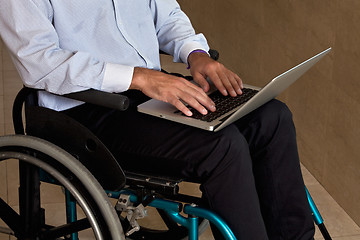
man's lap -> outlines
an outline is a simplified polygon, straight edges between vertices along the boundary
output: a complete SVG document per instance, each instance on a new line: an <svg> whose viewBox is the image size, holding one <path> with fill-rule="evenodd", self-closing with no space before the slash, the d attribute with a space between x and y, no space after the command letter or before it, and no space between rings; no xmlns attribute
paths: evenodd
<svg viewBox="0 0 360 240"><path fill-rule="evenodd" d="M194 169L218 143L220 139L228 138L231 141L244 141L238 139L243 139L242 132L246 130L251 120L262 116L263 109L272 108L271 113L273 113L274 105L281 105L277 101L273 101L267 106L260 108L237 122L218 132L210 132L176 123L137 112L135 104L132 105L129 110L122 112L104 108L89 104L88 103L65 112L72 116L86 126L98 136L116 157L124 169L142 169L145 171L167 171L180 176L187 175L192 175L192 173L185 172L181 169ZM247 147L243 142L241 147Z"/></svg>

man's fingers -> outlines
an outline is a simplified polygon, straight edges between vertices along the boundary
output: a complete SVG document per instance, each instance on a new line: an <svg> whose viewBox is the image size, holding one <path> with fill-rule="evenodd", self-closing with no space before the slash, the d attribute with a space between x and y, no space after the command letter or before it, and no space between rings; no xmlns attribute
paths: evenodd
<svg viewBox="0 0 360 240"><path fill-rule="evenodd" d="M242 81L236 74L227 69L219 69L222 71L216 71L211 73L211 75L209 74L210 78L221 93L226 96L229 94L234 97L239 94L242 94L242 90L243 86Z"/></svg>
<svg viewBox="0 0 360 240"><path fill-rule="evenodd" d="M208 112L207 110L213 111L217 110L215 108L215 104L207 95L202 89L191 83L189 83L189 88L185 90L180 93L179 98L188 104L202 114L207 114Z"/></svg>
<svg viewBox="0 0 360 240"><path fill-rule="evenodd" d="M206 77L209 77L210 79L221 93L226 96L229 94L234 97L238 95L238 94L242 94L242 90L243 86L242 81L239 76L234 73L225 67L224 65L209 58L202 58L197 60L194 55L192 59L196 64L192 64L191 72L193 76L195 81L199 83L203 88L206 92L207 88L203 86L205 86Z"/></svg>
<svg viewBox="0 0 360 240"><path fill-rule="evenodd" d="M209 76L211 80L219 91L225 96L229 95L228 94L228 92L225 85L224 84L224 83L220 77L219 77L217 73L214 73L210 75Z"/></svg>
<svg viewBox="0 0 360 240"><path fill-rule="evenodd" d="M181 98L182 101L179 100L181 99L175 98L169 102L182 112L187 116L192 116L193 113L189 110L189 108L182 102L186 102L186 103L197 111L204 115L205 115L208 113L207 109L194 98L192 96L185 94L186 95Z"/></svg>
<svg viewBox="0 0 360 240"><path fill-rule="evenodd" d="M210 88L209 84L205 77L201 74L199 73L195 73L193 77L194 81L199 84L204 92L208 92Z"/></svg>
<svg viewBox="0 0 360 240"><path fill-rule="evenodd" d="M229 75L222 71L218 73L219 77L221 80L228 93L233 97L234 97L238 94L237 93L236 89L238 88L237 84L235 84L233 78Z"/></svg>
<svg viewBox="0 0 360 240"><path fill-rule="evenodd" d="M178 99L174 99L172 102L168 102L170 103L174 106L184 114L187 116L192 116L192 112Z"/></svg>
<svg viewBox="0 0 360 240"><path fill-rule="evenodd" d="M230 72L229 71L229 75L228 79L229 79L231 84L232 84L233 89L235 90L237 94L242 94L242 90L241 89L243 88L241 79L235 74L234 74Z"/></svg>
<svg viewBox="0 0 360 240"><path fill-rule="evenodd" d="M242 80L237 74L235 74L235 78L239 85L242 90L244 88Z"/></svg>

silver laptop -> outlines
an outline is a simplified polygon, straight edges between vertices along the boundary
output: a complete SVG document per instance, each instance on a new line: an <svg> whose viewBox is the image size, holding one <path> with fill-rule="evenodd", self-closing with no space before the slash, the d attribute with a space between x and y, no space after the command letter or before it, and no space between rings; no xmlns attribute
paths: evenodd
<svg viewBox="0 0 360 240"><path fill-rule="evenodd" d="M210 131L218 131L237 120L279 95L283 91L287 88L299 78L325 55L330 52L331 48L329 48L296 66L274 78L267 85L262 88L260 88L244 84L243 94L235 98L229 96L227 97L220 96L220 91L210 92L210 98L212 98L216 105L217 110L213 113L209 112L205 117L192 108L193 116L189 117L183 114L170 104L158 100L152 99L137 106L138 111L144 113L165 119L203 129ZM219 108L220 104L216 101L230 101L231 104L228 103L224 105L237 105L232 109L226 109L220 114ZM216 94L215 98L220 98L220 100L214 100L213 95Z"/></svg>

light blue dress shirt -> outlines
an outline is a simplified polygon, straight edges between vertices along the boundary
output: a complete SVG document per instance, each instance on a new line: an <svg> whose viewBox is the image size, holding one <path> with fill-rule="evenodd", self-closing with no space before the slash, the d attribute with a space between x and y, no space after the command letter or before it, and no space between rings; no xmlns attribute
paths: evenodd
<svg viewBox="0 0 360 240"><path fill-rule="evenodd" d="M0 34L6 46L25 85L34 88L43 89L60 95L84 90L91 88L109 92L123 92L129 88L132 78L134 67L143 67L157 70L161 70L159 55L160 49L174 56L174 61L187 63L187 58L190 52L196 49L209 50L206 40L202 34L196 34L188 18L181 10L176 0L7 0L0 0ZM43 92L39 94L39 105L58 110L64 110L81 104L81 102L66 99Z"/></svg>

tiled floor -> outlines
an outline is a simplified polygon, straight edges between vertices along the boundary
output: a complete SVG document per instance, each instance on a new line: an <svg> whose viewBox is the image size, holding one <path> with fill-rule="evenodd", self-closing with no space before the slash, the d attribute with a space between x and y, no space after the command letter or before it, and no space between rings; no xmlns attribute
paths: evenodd
<svg viewBox="0 0 360 240"><path fill-rule="evenodd" d="M304 166L302 170L305 182L308 189L318 208L324 219L324 222L330 234L334 240L360 240L360 228L346 213L326 191L317 181ZM314 239L323 239L319 231L317 231Z"/></svg>
<svg viewBox="0 0 360 240"><path fill-rule="evenodd" d="M303 167L303 173L306 185L322 215L329 232L334 240L360 240L360 227L355 224L354 222L344 211L331 197L309 172ZM55 224L60 221L63 221L64 217L64 204L61 203L63 198L61 189L48 186L45 187L51 192L43 196L49 202L43 206L53 214L47 216L48 219L51 219L52 223ZM184 192L199 194L198 186L194 184L187 184L183 186ZM213 238L209 229L199 238L202 240L212 240ZM90 232L84 232L81 239L88 240L93 239ZM5 234L0 234L0 240L12 240L16 238L10 237ZM314 239L323 239L320 233L317 231ZM152 221L152 224L156 226L161 226L160 222ZM4 226L4 223L0 221L0 226Z"/></svg>

